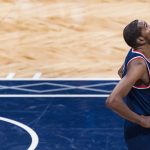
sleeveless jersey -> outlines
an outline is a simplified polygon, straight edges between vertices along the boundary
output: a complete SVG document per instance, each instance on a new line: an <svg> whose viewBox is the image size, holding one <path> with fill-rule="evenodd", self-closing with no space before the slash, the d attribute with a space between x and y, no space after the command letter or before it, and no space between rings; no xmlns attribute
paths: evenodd
<svg viewBox="0 0 150 150"><path fill-rule="evenodd" d="M124 135L128 150L150 150L150 129L141 127L140 125L133 123L129 121L125 120L124 129ZM140 115L150 116L150 85L146 86L136 86L134 85L128 94L125 98L125 101L129 108L134 112L135 112ZM125 59L125 61L123 67L123 77L125 76L127 72L127 68L130 62L133 60L141 58L144 60L147 67L149 78L150 76L150 62L143 54L138 51L131 49L128 53Z"/></svg>
<svg viewBox="0 0 150 150"><path fill-rule="evenodd" d="M130 109L137 113L141 115L150 115L150 85L146 86L135 86L135 84L129 93L126 97L125 99L127 104ZM145 61L149 75L150 78L150 61L148 61L148 59L141 53L132 49L131 49L127 55L127 56L124 63L123 70L123 76L125 76L127 72L127 67L131 61L137 59L141 58Z"/></svg>

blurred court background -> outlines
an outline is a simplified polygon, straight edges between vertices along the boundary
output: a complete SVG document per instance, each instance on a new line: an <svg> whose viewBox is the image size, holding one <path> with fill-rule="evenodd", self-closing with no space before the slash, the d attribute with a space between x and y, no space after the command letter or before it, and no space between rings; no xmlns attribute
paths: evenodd
<svg viewBox="0 0 150 150"><path fill-rule="evenodd" d="M129 47L124 42L122 36L122 31L126 24L135 19L138 18L150 21L150 5L149 0L73 0L0 0L0 77L4 77L11 72L15 72L17 77L32 77L35 72L42 72L43 77L99 77L117 77L116 72L121 65Z"/></svg>
<svg viewBox="0 0 150 150"><path fill-rule="evenodd" d="M1 99L0 106L0 128L1 126L0 135L2 139L0 146L1 150L15 149L20 150L27 149L31 140L21 131L19 127L11 125L3 121L1 117L5 117L22 123L30 127L36 132L40 139L36 150L93 150L126 150L123 137L123 121L110 110L105 108L105 100L119 80L97 80L106 77L116 78L118 69L122 64L129 48L125 43L122 37L122 30L129 22L138 18L150 22L150 0L0 0L0 78L4 78L9 73L16 73L16 78L30 78L37 72L41 72L43 78L49 78L48 80L20 80L12 81L0 80L0 95ZM70 80L70 78L78 78L78 80ZM59 81L58 78L67 78ZM90 80L84 78L94 78ZM50 78L57 78L55 80Z"/></svg>

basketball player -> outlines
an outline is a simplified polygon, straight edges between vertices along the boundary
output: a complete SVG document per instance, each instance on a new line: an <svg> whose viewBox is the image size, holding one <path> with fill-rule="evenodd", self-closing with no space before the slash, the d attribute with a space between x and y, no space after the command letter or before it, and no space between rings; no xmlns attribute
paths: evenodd
<svg viewBox="0 0 150 150"><path fill-rule="evenodd" d="M123 33L123 37L126 42L131 48L127 55L124 63L122 68L118 72L122 78L109 96L106 101L106 105L125 119L124 130L124 135L128 150L150 150L150 25L142 20L134 20L125 27Z"/></svg>

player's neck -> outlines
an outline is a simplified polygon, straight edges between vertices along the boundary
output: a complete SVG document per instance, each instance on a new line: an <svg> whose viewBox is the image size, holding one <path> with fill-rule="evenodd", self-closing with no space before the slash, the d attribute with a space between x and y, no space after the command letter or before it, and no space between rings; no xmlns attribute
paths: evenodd
<svg viewBox="0 0 150 150"><path fill-rule="evenodd" d="M136 48L142 53L149 59L150 59L150 45L146 45Z"/></svg>

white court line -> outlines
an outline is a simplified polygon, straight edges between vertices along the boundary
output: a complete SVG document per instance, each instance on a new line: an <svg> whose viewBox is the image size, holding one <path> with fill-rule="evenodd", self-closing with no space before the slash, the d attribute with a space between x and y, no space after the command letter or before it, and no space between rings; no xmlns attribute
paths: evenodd
<svg viewBox="0 0 150 150"><path fill-rule="evenodd" d="M37 74L36 72L32 78L34 80L41 79L39 78L43 75L42 74L41 72L37 72Z"/></svg>
<svg viewBox="0 0 150 150"><path fill-rule="evenodd" d="M12 80L14 78L15 74L16 73L10 73L6 76L6 80L9 79L7 80Z"/></svg>
<svg viewBox="0 0 150 150"><path fill-rule="evenodd" d="M17 121L2 117L0 117L0 121L1 119L2 121L10 123L20 127L29 133L32 139L32 141L30 147L26 150L35 150L36 146L37 147L39 140L38 136L37 135L31 128L27 126L22 123L18 122Z"/></svg>
<svg viewBox="0 0 150 150"><path fill-rule="evenodd" d="M67 94L55 94L57 95L53 94L46 95L42 94L44 95L40 94L31 94L33 95L29 94L31 95L23 94L0 94L0 97L38 97L36 98L41 97L63 97L61 98L66 97L64 98L69 97L88 97L86 98L91 97L101 97L99 98L103 97L107 97L110 95L108 94L92 94L94 95L90 94L71 94L73 95L69 94L71 95Z"/></svg>
<svg viewBox="0 0 150 150"><path fill-rule="evenodd" d="M91 81L89 80L93 81L100 80L98 81L104 80L108 81L109 80L114 80L112 81L116 80L120 80L120 78L39 78L41 79L37 79L37 81L46 81L44 80L48 81L46 80L51 81L55 81L59 80L66 81L70 81L77 80L82 81L80 80L87 81ZM1 81L10 81L8 80L17 81L23 80L26 81L33 81L33 78L14 78L12 79L0 78Z"/></svg>
<svg viewBox="0 0 150 150"><path fill-rule="evenodd" d="M94 84L79 86L75 86L71 85L73 86L66 84L68 85L64 84L53 83L47 82L43 82L41 83L35 83L22 85L12 86L0 86L0 90L3 89L13 89L23 91L34 92L39 93L48 92L59 91L66 90L77 89L88 90L92 91L103 92L110 93L111 91L100 89L96 89L91 87L101 86L110 85L116 85L117 83L118 82L106 83L102 83ZM61 87L65 87L63 88L52 89L46 90L40 90L40 91L38 90L28 89L28 87L33 86L38 86L40 85L50 85L50 86L52 85Z"/></svg>

